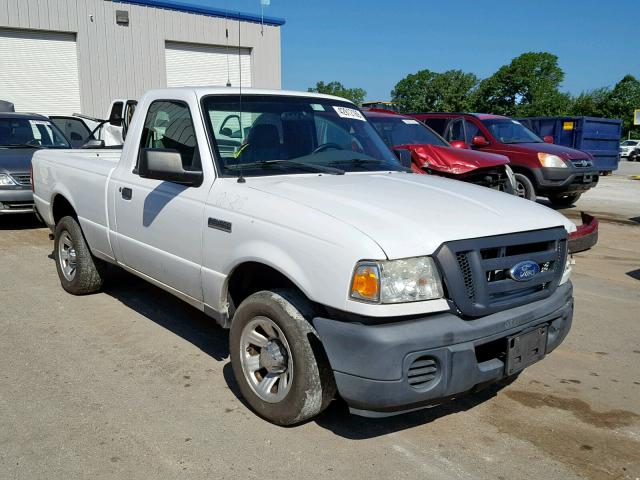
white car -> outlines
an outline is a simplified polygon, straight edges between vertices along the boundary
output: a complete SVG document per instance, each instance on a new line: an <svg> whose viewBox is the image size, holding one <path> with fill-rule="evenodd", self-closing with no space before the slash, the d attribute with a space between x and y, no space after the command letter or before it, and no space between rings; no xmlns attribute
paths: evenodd
<svg viewBox="0 0 640 480"><path fill-rule="evenodd" d="M355 414L379 416L431 405L515 375L556 348L566 336L572 323L573 303L566 235L576 226L560 214L541 205L483 187L435 176L411 174L395 157L357 107L342 98L297 92L206 87L154 90L142 96L122 149L40 151L33 158L34 196L38 211L54 232L55 263L63 289L73 294L88 294L103 287L106 263L114 263L158 286L211 316L230 331L230 361L242 395L253 409L264 418L281 425L299 423L320 413L335 396L341 396Z"/></svg>
<svg viewBox="0 0 640 480"><path fill-rule="evenodd" d="M632 152L636 149L640 148L640 140L624 140L620 145L620 158L628 158Z"/></svg>

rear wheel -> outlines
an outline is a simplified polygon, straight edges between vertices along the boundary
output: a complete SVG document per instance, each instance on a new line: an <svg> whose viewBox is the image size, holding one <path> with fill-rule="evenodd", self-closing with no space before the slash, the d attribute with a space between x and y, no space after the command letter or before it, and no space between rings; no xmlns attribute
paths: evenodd
<svg viewBox="0 0 640 480"><path fill-rule="evenodd" d="M54 254L58 275L62 286L67 292L77 295L92 293L100 289L103 285L106 268L106 264L92 255L87 245L80 227L76 219L70 216L65 216L57 223L54 236Z"/></svg>
<svg viewBox="0 0 640 480"><path fill-rule="evenodd" d="M335 395L335 382L317 333L309 321L313 314L308 302L296 290L261 291L250 296L240 304L232 321L230 336L230 354L234 375L243 396L256 413L275 424L290 425L302 422L317 415L326 408Z"/></svg>
<svg viewBox="0 0 640 480"><path fill-rule="evenodd" d="M576 193L578 194L573 194L553 196L549 196L548 198L552 205L559 208L568 207L572 206L580 197L582 193Z"/></svg>
<svg viewBox="0 0 640 480"><path fill-rule="evenodd" d="M515 173L514 176L515 177L516 193L517 196L528 200L535 201L537 196L536 195L535 187L529 178L525 175L521 173Z"/></svg>

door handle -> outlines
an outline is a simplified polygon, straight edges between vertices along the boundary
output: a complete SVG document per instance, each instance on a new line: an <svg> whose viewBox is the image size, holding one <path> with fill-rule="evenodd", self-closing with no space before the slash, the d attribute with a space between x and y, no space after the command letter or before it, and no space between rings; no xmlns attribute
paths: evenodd
<svg viewBox="0 0 640 480"><path fill-rule="evenodd" d="M128 187L124 187L120 189L121 194L123 199L127 200L131 200L132 198L132 189Z"/></svg>

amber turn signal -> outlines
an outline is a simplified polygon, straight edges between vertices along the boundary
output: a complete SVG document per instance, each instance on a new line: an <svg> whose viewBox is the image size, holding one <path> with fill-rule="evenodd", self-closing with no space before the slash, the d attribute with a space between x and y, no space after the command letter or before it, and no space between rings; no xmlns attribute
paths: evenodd
<svg viewBox="0 0 640 480"><path fill-rule="evenodd" d="M354 272L351 291L351 297L358 300L363 300L371 302L378 302L380 295L380 280L379 267L375 264L361 264L356 267Z"/></svg>

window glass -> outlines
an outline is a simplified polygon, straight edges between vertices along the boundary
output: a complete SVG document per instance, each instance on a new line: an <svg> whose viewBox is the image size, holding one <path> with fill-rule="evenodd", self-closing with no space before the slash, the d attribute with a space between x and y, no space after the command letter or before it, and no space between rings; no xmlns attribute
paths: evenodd
<svg viewBox="0 0 640 480"><path fill-rule="evenodd" d="M154 101L150 106L145 121L141 138L140 151L147 148L176 150L180 153L184 170L201 171L200 159L193 124L188 106L180 101Z"/></svg>
<svg viewBox="0 0 640 480"><path fill-rule="evenodd" d="M74 148L81 146L89 140L94 138L90 134L90 130L82 120L78 118L68 117L52 117L51 120L57 127L61 129Z"/></svg>
<svg viewBox="0 0 640 480"><path fill-rule="evenodd" d="M109 120L111 124L115 125L120 123L122 119L123 109L123 102L117 102L113 104L112 109L110 113Z"/></svg>
<svg viewBox="0 0 640 480"><path fill-rule="evenodd" d="M449 142L454 141L465 141L465 138L463 124L463 119L454 119L449 125L447 132L446 138Z"/></svg>
<svg viewBox="0 0 640 480"><path fill-rule="evenodd" d="M543 140L519 122L515 120L507 119L491 119L487 120L483 120L482 122L496 139L501 143L507 144L526 143L542 143Z"/></svg>
<svg viewBox="0 0 640 480"><path fill-rule="evenodd" d="M70 145L60 130L48 120L38 119L12 118L0 118L0 147L19 147L30 146L48 148L70 148Z"/></svg>
<svg viewBox="0 0 640 480"><path fill-rule="evenodd" d="M447 119L441 118L426 118L421 121L424 123L440 135L444 135L445 126L446 128Z"/></svg>
<svg viewBox="0 0 640 480"><path fill-rule="evenodd" d="M468 120L465 120L466 142L469 145L473 144L472 143L473 138L476 136L482 135L478 126L474 123Z"/></svg>
<svg viewBox="0 0 640 480"><path fill-rule="evenodd" d="M447 146L446 142L434 132L417 120L400 117L386 116L372 116L367 117L374 126L385 142L388 146L428 144L442 146Z"/></svg>
<svg viewBox="0 0 640 480"><path fill-rule="evenodd" d="M285 173L308 173L334 170L355 171L400 170L400 164L361 112L352 104L335 100L313 97L245 95L241 104L237 95L218 95L203 98L203 109L209 122L208 126L216 144L216 159L224 175L238 175L241 169L243 175L275 175Z"/></svg>

